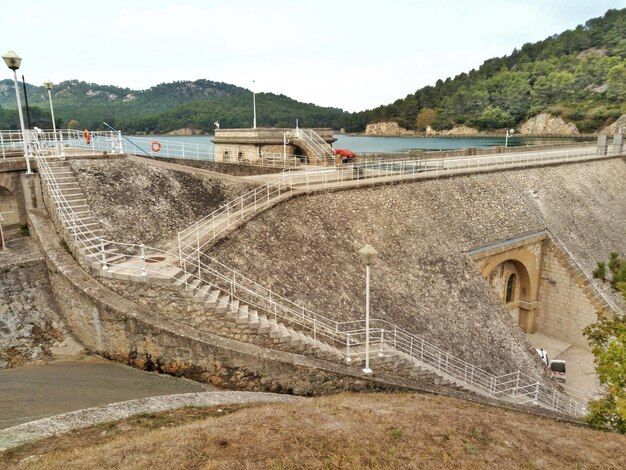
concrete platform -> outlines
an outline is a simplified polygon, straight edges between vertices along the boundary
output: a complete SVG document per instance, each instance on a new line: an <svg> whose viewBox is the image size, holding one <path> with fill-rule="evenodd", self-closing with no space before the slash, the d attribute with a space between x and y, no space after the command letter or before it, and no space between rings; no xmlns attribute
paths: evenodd
<svg viewBox="0 0 626 470"><path fill-rule="evenodd" d="M566 361L567 372L566 391L570 388L584 393L584 398L589 399L598 395L600 391L600 387L595 370L594 357L591 351L545 335L540 333L535 333L527 335L529 340L537 349L542 348L547 352L550 360L558 359ZM576 394L573 390L572 395Z"/></svg>

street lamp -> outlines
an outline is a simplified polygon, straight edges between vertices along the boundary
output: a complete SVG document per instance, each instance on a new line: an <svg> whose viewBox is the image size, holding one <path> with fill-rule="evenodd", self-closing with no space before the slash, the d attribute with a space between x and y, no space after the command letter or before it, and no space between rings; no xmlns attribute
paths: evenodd
<svg viewBox="0 0 626 470"><path fill-rule="evenodd" d="M26 137L24 121L20 96L18 86L16 71L20 67L22 59L13 51L8 51L2 58L9 69L13 70L14 77L14 81L17 103L23 142L24 155L26 160L27 170L26 174L32 174L30 166L28 150L28 146L26 141Z"/></svg>
<svg viewBox="0 0 626 470"><path fill-rule="evenodd" d="M514 134L515 130L513 129L509 129L511 130L507 130L506 134L505 143L505 148L508 147L508 141L509 137L510 137Z"/></svg>
<svg viewBox="0 0 626 470"><path fill-rule="evenodd" d="M256 105L255 82L253 79L253 129L256 129L257 125L256 114Z"/></svg>
<svg viewBox="0 0 626 470"><path fill-rule="evenodd" d="M47 89L48 93L51 112L52 122L53 126L53 130L55 137L55 141L56 139L56 127L54 114L51 95L51 91L53 84L52 82L48 80L48 81L44 82L43 84L46 89Z"/></svg>
<svg viewBox="0 0 626 470"><path fill-rule="evenodd" d="M365 367L362 371L367 374L373 373L369 365L370 330L369 326L370 318L370 266L374 261L378 253L371 245L367 245L359 250L359 254L363 262L366 266L366 322L365 359Z"/></svg>

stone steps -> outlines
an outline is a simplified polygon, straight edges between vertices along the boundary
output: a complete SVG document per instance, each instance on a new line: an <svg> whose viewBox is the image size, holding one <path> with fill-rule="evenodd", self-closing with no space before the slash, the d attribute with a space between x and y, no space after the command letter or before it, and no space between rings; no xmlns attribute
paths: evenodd
<svg viewBox="0 0 626 470"><path fill-rule="evenodd" d="M335 362L345 362L345 356L340 349L313 337L313 334L291 325L274 316L270 317L240 299L232 298L230 294L197 278L193 272L185 272L174 266L164 268L160 274L151 266L150 275L142 275L137 263L141 260L120 252L115 245L109 242L104 243L107 269L102 271L101 240L103 233L97 220L94 216L73 172L67 162L57 162L50 165L64 202L78 219L77 223L62 214L60 219L70 234L72 225L78 225L81 232L76 236L82 245L78 251L104 277L121 280L168 285L177 290L191 303L202 306L207 315L218 317L228 325L227 329L233 337L244 331L249 335L259 335L279 349ZM421 366L416 360L392 350L386 350L380 355L375 350L370 357L370 366L376 370L391 372L403 377L459 388L454 382L440 374ZM281 200L292 196L288 192L267 201L259 201L257 205L246 208L241 215L244 221L247 215L264 210ZM354 367L361 368L364 362L362 353L357 350L350 363ZM214 235L212 226L206 228L200 239L209 239ZM234 224L222 233L230 233L238 224ZM332 337L324 340L332 342Z"/></svg>

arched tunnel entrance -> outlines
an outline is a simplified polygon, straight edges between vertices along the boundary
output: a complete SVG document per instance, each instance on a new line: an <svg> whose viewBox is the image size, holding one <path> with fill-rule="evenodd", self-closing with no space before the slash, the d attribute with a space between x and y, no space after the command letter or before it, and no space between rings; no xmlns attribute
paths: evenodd
<svg viewBox="0 0 626 470"><path fill-rule="evenodd" d="M533 237L525 237L517 243L515 241L508 246L501 243L483 247L467 252L477 265L481 273L520 327L526 333L535 333L537 329L537 314L542 265L542 243L545 238L545 234L539 234Z"/></svg>

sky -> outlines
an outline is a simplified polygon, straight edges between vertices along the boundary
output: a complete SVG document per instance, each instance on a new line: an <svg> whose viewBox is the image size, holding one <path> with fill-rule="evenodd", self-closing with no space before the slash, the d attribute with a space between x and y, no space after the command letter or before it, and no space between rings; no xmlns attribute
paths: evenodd
<svg viewBox="0 0 626 470"><path fill-rule="evenodd" d="M31 84L72 79L143 90L163 82L204 79L229 83L260 92L283 94L300 101L352 111L359 111L390 103L423 87L478 67L487 59L508 54L525 43L538 41L602 15L610 8L626 8L626 0L358 0L295 0L289 1L263 0L119 0L70 2L62 0L16 2L0 0L0 55L11 49L24 58L19 73ZM7 67L3 76L0 68L0 79L12 77Z"/></svg>

